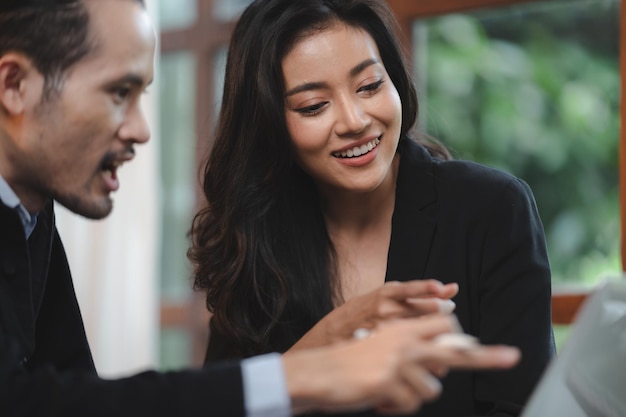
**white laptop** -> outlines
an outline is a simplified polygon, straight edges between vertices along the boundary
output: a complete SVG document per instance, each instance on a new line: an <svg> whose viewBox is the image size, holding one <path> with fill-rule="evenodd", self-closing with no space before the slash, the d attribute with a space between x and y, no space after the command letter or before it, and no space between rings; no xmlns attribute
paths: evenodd
<svg viewBox="0 0 626 417"><path fill-rule="evenodd" d="M528 402L521 417L626 417L626 278L616 282L605 282L592 294L582 307L574 323L567 340L556 358L552 361Z"/></svg>

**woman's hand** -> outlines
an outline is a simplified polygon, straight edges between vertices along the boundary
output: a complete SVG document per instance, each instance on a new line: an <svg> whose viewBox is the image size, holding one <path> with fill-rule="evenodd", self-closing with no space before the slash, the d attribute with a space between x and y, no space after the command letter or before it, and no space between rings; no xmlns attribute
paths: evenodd
<svg viewBox="0 0 626 417"><path fill-rule="evenodd" d="M355 331L360 328L373 329L377 327L379 323L399 318L417 317L435 313L452 313L456 304L450 299L458 293L458 285L454 283L444 285L440 282L435 280L415 280L404 282L389 282L377 289L366 294L352 298L342 305L336 308L323 318L293 346L290 350L328 345L335 342L352 338Z"/></svg>

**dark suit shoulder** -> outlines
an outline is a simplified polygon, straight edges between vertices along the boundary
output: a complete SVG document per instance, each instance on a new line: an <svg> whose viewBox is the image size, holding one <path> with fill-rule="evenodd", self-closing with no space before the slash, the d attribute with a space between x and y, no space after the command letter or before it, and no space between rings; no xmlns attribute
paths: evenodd
<svg viewBox="0 0 626 417"><path fill-rule="evenodd" d="M460 190L470 191L477 194L477 197L481 195L496 192L503 192L506 190L527 194L530 190L528 185L524 180L513 175L505 171L470 161L462 160L449 160L447 161L435 160L433 167L433 171L435 176L439 182L444 183L452 184Z"/></svg>
<svg viewBox="0 0 626 417"><path fill-rule="evenodd" d="M492 190L496 188L512 188L525 192L529 189L525 181L503 170L472 161L460 159L442 160L430 154L426 147L408 138L400 149L403 163L411 165L419 165L418 169L413 171L432 176L436 181L451 184L455 184L459 187L468 187L478 191L482 189Z"/></svg>

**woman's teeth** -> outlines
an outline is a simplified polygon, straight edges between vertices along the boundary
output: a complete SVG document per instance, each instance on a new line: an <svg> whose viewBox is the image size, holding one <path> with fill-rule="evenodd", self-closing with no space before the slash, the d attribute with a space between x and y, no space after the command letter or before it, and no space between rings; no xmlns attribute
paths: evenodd
<svg viewBox="0 0 626 417"><path fill-rule="evenodd" d="M348 158L357 157L366 154L372 150L380 143L380 139L377 138L363 145L355 147L346 151L334 153L333 156L343 158Z"/></svg>

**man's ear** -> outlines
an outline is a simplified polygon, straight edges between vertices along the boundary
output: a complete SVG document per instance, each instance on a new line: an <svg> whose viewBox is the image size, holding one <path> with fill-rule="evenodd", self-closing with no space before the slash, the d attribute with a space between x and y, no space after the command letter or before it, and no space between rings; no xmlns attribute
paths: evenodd
<svg viewBox="0 0 626 417"><path fill-rule="evenodd" d="M30 59L21 53L10 52L0 56L0 108L5 114L14 116L22 114L28 105L28 98L34 95L40 96L43 90L43 76L39 73Z"/></svg>

